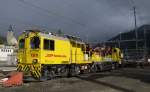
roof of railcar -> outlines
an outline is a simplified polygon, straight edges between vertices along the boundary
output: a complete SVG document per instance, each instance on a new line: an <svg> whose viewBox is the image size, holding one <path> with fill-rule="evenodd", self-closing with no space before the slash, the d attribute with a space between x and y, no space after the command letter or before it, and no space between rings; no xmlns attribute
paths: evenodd
<svg viewBox="0 0 150 92"><path fill-rule="evenodd" d="M80 44L84 44L84 42L78 37L73 36L64 34L62 35L49 32L45 32L37 30L26 30L26 32L35 32L39 34L39 36L40 36L48 38L58 39L63 40L73 41L79 43Z"/></svg>

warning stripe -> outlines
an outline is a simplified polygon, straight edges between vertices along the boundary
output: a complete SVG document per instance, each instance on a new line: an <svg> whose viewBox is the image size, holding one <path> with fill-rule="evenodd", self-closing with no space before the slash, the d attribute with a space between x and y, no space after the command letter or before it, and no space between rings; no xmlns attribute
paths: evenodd
<svg viewBox="0 0 150 92"><path fill-rule="evenodd" d="M27 65L25 65L23 69L24 72L25 70Z"/></svg>
<svg viewBox="0 0 150 92"><path fill-rule="evenodd" d="M34 66L32 66L34 70L32 71L33 73L33 77L38 78L42 77L41 76L41 72L39 70L39 68L38 68L33 65Z"/></svg>
<svg viewBox="0 0 150 92"><path fill-rule="evenodd" d="M37 78L40 78L40 74L36 71L35 72L37 76Z"/></svg>
<svg viewBox="0 0 150 92"><path fill-rule="evenodd" d="M37 70L37 74L39 78L41 77L41 73L38 71Z"/></svg>
<svg viewBox="0 0 150 92"><path fill-rule="evenodd" d="M33 71L32 70L31 74L35 79L36 77L35 76L35 72Z"/></svg>
<svg viewBox="0 0 150 92"><path fill-rule="evenodd" d="M41 76L41 70L40 65L29 65L19 64L17 65L17 69L18 71L29 72L29 70L31 74L34 78L39 79Z"/></svg>
<svg viewBox="0 0 150 92"><path fill-rule="evenodd" d="M26 72L30 71L30 67L28 66L27 65Z"/></svg>
<svg viewBox="0 0 150 92"><path fill-rule="evenodd" d="M23 69L23 71L28 72L30 69L28 65L25 65Z"/></svg>
<svg viewBox="0 0 150 92"><path fill-rule="evenodd" d="M20 65L18 65L17 68L18 71L22 71L22 66Z"/></svg>
<svg viewBox="0 0 150 92"><path fill-rule="evenodd" d="M37 79L40 78L40 74L39 76L38 72L34 71L32 71L32 76Z"/></svg>

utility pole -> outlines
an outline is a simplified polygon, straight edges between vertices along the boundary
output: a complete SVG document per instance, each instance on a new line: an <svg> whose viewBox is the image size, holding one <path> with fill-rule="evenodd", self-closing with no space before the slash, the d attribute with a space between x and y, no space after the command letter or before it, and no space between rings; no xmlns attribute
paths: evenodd
<svg viewBox="0 0 150 92"><path fill-rule="evenodd" d="M121 48L121 36L122 32L119 32L119 48Z"/></svg>
<svg viewBox="0 0 150 92"><path fill-rule="evenodd" d="M87 33L86 36L86 40L88 44L89 42L88 37L89 37Z"/></svg>
<svg viewBox="0 0 150 92"><path fill-rule="evenodd" d="M134 17L134 21L135 29L134 27L135 32L136 44L136 51L138 48L138 34L137 30L138 32L137 27L137 19L136 12L136 8L137 7L133 6Z"/></svg>
<svg viewBox="0 0 150 92"><path fill-rule="evenodd" d="M134 0L129 0L131 3L131 5L133 9L133 14L134 20L134 24L135 28L134 26L135 34L136 46L136 51L138 48L138 34L137 30L138 32L137 27L137 19L136 10L136 6L134 2Z"/></svg>
<svg viewBox="0 0 150 92"><path fill-rule="evenodd" d="M144 27L144 57L146 62L147 50L147 39L146 41L147 38L146 33L146 29Z"/></svg>

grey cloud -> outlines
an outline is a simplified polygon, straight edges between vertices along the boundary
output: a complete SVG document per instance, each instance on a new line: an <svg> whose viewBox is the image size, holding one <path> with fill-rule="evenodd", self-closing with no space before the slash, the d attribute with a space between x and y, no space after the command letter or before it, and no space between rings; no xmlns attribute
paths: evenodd
<svg viewBox="0 0 150 92"><path fill-rule="evenodd" d="M0 34L5 36L9 25L11 24L15 25L15 31L17 36L26 29L28 29L34 27L51 31L55 31L58 29L62 29L65 33L80 36L83 40L87 39L87 35L90 42L91 41L102 41L110 38L114 36L120 32L126 31L134 28L133 16L132 7L130 0L23 0L32 4L33 4L38 7L31 6L30 4L23 3L18 0L1 0L0 3L0 13L1 11L0 20L0 29L1 27ZM149 9L150 7L149 5L150 1L148 0L134 0L137 7L138 20L138 24L141 25L147 23L149 23L150 15ZM37 8L40 7L41 9Z"/></svg>

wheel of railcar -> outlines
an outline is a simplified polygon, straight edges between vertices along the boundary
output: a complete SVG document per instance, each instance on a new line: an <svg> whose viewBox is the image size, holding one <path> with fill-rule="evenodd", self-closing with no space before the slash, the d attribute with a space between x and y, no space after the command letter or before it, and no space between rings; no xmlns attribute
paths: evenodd
<svg viewBox="0 0 150 92"><path fill-rule="evenodd" d="M68 65L66 69L67 69L67 77L71 77L72 76L72 72L71 65Z"/></svg>
<svg viewBox="0 0 150 92"><path fill-rule="evenodd" d="M118 69L119 68L119 64L117 62L115 65L115 69Z"/></svg>
<svg viewBox="0 0 150 92"><path fill-rule="evenodd" d="M94 73L97 72L98 68L97 70L97 65L95 64L94 63L91 67L90 72Z"/></svg>
<svg viewBox="0 0 150 92"><path fill-rule="evenodd" d="M70 67L69 71L70 69L69 74L71 76L75 76L80 74L81 73L80 66L78 65L70 65Z"/></svg>
<svg viewBox="0 0 150 92"><path fill-rule="evenodd" d="M103 71L104 69L102 68L104 68L102 64L99 64L99 71Z"/></svg>
<svg viewBox="0 0 150 92"><path fill-rule="evenodd" d="M79 75L80 73L80 67L77 65L75 65L74 72L75 70L75 75Z"/></svg>
<svg viewBox="0 0 150 92"><path fill-rule="evenodd" d="M55 76L55 72L51 69L46 68L48 67L44 67L42 71L42 75L41 79L42 81L49 80L53 79Z"/></svg>
<svg viewBox="0 0 150 92"><path fill-rule="evenodd" d="M112 67L112 68L110 69L115 70L115 62L114 64L113 62Z"/></svg>
<svg viewBox="0 0 150 92"><path fill-rule="evenodd" d="M57 71L59 74L58 75L63 77L67 77L68 75L69 70L67 69L70 67L66 66L62 66L58 68Z"/></svg>
<svg viewBox="0 0 150 92"><path fill-rule="evenodd" d="M91 66L89 64L88 67L88 73L90 73Z"/></svg>

